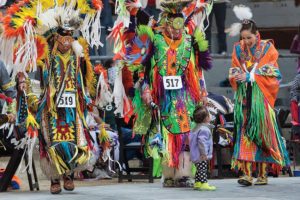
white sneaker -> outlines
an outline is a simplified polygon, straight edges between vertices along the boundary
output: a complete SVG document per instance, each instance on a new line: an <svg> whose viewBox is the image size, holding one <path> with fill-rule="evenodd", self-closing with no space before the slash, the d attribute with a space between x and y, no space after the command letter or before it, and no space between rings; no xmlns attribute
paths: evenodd
<svg viewBox="0 0 300 200"><path fill-rule="evenodd" d="M227 54L227 52L225 51L223 51L219 54L222 56L226 56Z"/></svg>

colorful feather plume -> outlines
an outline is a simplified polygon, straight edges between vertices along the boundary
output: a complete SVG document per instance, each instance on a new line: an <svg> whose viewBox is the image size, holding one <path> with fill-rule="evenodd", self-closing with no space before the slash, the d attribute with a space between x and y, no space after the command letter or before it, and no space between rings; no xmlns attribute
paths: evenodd
<svg viewBox="0 0 300 200"><path fill-rule="evenodd" d="M147 35L143 35L141 36L136 36L133 40L130 46L130 47L127 48L126 58L128 63L131 64L141 64L145 61L151 50L151 46L150 48L151 43L149 38Z"/></svg>
<svg viewBox="0 0 300 200"><path fill-rule="evenodd" d="M37 70L37 60L43 59L47 53L46 46L38 36L44 37L44 33L48 34L51 29L51 34L56 31L58 27L63 27L65 22L72 24L72 28L77 29L80 27L80 30L90 46L103 46L100 40L100 35L99 30L101 26L100 23L100 16L103 6L101 0L77 0L79 1L71 0L67 1L61 0L55 0L51 1L47 0L24 0L10 6L7 10L6 15L3 19L3 33L0 40L0 49L4 49L8 50L0 53L0 59L4 61L7 66L10 66L9 72L13 71L15 75L17 71L22 71L24 72ZM80 22L82 19L83 23Z"/></svg>

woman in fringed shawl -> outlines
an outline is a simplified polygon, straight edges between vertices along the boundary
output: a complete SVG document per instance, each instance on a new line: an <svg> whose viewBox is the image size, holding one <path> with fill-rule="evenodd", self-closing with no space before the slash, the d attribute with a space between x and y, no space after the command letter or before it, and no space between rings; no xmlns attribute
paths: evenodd
<svg viewBox="0 0 300 200"><path fill-rule="evenodd" d="M276 115L274 111L274 105L279 87L279 83L281 79L281 75L277 64L278 54L271 40L261 40L255 22L251 20L243 20L240 34L241 40L234 45L232 57L232 66L229 72L230 83L235 91L235 107L234 114L236 137L232 162L232 168L241 170L245 174L239 178L238 183L242 185L248 186L252 185L253 179L251 175L253 170L258 166L258 178L254 185L263 185L268 184L266 168L268 163L274 168L280 168L289 164L288 155L281 136L276 119Z"/></svg>

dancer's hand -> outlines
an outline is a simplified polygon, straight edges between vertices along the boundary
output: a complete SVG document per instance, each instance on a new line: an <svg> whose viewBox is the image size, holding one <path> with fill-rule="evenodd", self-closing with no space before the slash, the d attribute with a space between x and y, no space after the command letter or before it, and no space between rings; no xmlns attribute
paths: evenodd
<svg viewBox="0 0 300 200"><path fill-rule="evenodd" d="M17 74L17 78L16 82L17 80L17 86L18 84L17 90L20 92L26 91L27 90L27 86L26 75L25 77L24 73L20 72Z"/></svg>
<svg viewBox="0 0 300 200"><path fill-rule="evenodd" d="M111 129L110 124L108 124L104 123L103 125L105 129Z"/></svg>
<svg viewBox="0 0 300 200"><path fill-rule="evenodd" d="M16 119L16 116L14 114L10 113L8 114L7 115L9 124L10 123L15 123Z"/></svg>
<svg viewBox="0 0 300 200"><path fill-rule="evenodd" d="M205 96L202 97L202 102L204 106L206 106L208 102L207 97Z"/></svg>
<svg viewBox="0 0 300 200"><path fill-rule="evenodd" d="M246 73L242 73L235 76L236 81L245 82L246 80Z"/></svg>
<svg viewBox="0 0 300 200"><path fill-rule="evenodd" d="M207 160L207 156L206 155L202 155L201 154L200 159L203 161Z"/></svg>

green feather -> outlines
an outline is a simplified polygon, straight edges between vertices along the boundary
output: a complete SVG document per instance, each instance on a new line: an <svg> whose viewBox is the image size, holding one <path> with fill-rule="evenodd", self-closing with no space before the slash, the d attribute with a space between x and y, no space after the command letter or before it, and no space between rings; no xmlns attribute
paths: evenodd
<svg viewBox="0 0 300 200"><path fill-rule="evenodd" d="M149 26L144 25L140 25L137 30L137 32L138 36L142 36L142 35L146 34L153 43L154 39L154 33L151 27Z"/></svg>
<svg viewBox="0 0 300 200"><path fill-rule="evenodd" d="M204 34L199 30L201 29L197 28L196 29L194 33L194 37L200 51L203 52L208 50L208 42L209 41L205 40L205 38Z"/></svg>
<svg viewBox="0 0 300 200"><path fill-rule="evenodd" d="M133 101L134 109L135 113L137 113L139 117L142 117L144 115L145 111L145 107L141 97L142 95L141 96L141 91L138 89L135 90L135 95Z"/></svg>
<svg viewBox="0 0 300 200"><path fill-rule="evenodd" d="M134 72L139 71L137 72L143 71L144 68L143 65L129 65L128 68L131 72Z"/></svg>

